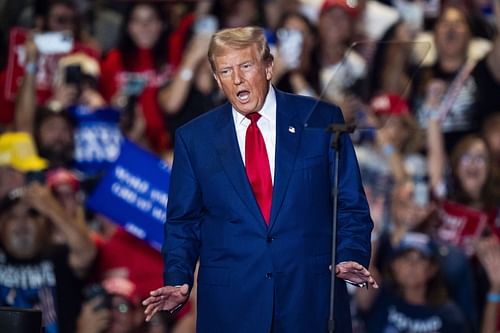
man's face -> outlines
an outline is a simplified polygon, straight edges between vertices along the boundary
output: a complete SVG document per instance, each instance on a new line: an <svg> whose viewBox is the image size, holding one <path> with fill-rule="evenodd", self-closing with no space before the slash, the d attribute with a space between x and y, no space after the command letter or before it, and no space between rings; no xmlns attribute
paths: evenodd
<svg viewBox="0 0 500 333"><path fill-rule="evenodd" d="M39 130L39 138L40 154L49 159L72 155L73 147L73 132L71 127L64 118L56 116L47 119L41 123Z"/></svg>
<svg viewBox="0 0 500 333"><path fill-rule="evenodd" d="M30 259L38 255L42 247L44 239L46 225L45 218L41 216L27 204L21 201L17 203L6 212L3 212L0 218L0 239L5 249L9 254L18 259Z"/></svg>
<svg viewBox="0 0 500 333"><path fill-rule="evenodd" d="M273 62L265 63L259 56L256 45L241 49L236 49L226 48L223 54L215 57L215 71L214 76L219 86L223 91L229 101L238 112L244 115L259 111L262 107L265 101L269 87L269 83L272 77Z"/></svg>

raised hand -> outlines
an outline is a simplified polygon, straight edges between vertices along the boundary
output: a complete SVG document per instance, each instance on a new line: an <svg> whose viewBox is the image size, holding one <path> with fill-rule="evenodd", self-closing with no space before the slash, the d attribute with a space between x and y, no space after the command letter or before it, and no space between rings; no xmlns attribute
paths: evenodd
<svg viewBox="0 0 500 333"><path fill-rule="evenodd" d="M150 296L141 303L146 307L144 312L146 316L147 323L158 311L168 311L172 312L179 308L183 304L188 300L189 294L189 286L185 284L181 286L165 286L150 292Z"/></svg>

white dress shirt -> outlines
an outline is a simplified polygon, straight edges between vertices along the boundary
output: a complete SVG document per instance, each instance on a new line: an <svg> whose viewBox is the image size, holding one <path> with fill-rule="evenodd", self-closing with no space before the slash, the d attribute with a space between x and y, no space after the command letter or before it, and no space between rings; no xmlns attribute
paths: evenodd
<svg viewBox="0 0 500 333"><path fill-rule="evenodd" d="M275 92L272 86L270 85L264 104L261 110L257 112L262 116L257 120L257 124L263 136L270 165L271 177L274 185L275 156L276 138L276 99ZM245 149L246 131L251 122L248 118L236 111L233 106L232 111L239 146L243 162L245 164Z"/></svg>

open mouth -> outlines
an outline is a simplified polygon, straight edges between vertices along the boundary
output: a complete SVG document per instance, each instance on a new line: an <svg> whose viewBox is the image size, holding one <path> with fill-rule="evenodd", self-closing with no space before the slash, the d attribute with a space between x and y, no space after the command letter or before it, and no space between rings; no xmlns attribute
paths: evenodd
<svg viewBox="0 0 500 333"><path fill-rule="evenodd" d="M250 97L250 92L247 90L240 90L242 91L237 92L236 96L241 103L245 103L249 101Z"/></svg>

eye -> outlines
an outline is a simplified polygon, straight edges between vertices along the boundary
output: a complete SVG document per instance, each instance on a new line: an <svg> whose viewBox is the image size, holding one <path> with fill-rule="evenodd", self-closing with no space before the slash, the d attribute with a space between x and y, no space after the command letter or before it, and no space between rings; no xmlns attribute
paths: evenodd
<svg viewBox="0 0 500 333"><path fill-rule="evenodd" d="M222 77L228 77L230 75L231 71L230 69L226 68L227 69L223 69L219 71L219 75Z"/></svg>
<svg viewBox="0 0 500 333"><path fill-rule="evenodd" d="M253 66L253 64L251 63L245 63L241 65L242 70L246 71L250 70Z"/></svg>

